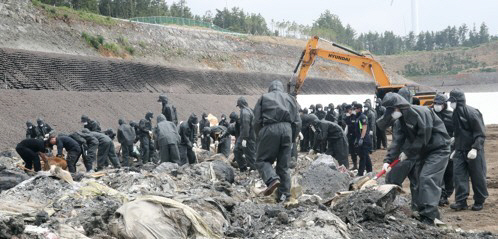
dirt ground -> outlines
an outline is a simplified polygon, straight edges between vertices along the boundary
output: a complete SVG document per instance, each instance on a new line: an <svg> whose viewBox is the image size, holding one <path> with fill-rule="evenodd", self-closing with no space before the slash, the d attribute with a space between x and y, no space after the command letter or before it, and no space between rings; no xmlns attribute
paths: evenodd
<svg viewBox="0 0 498 239"><path fill-rule="evenodd" d="M485 149L487 164L487 179L489 196L482 211L476 212L469 210L461 211L457 212L449 208L449 206L441 207L442 221L454 228L460 228L467 231L490 231L494 233L498 233L498 227L496 224L498 217L498 162L495 160L498 156L498 151L493 150L498 146L498 125L491 125L487 127L487 135ZM386 150L378 150L371 155L373 163L374 171L379 171L382 167L383 159L386 153ZM404 180L403 189L408 195L410 193L409 184L409 180ZM469 206L473 204L472 195L472 189L468 202ZM450 199L450 203L454 203L454 193Z"/></svg>

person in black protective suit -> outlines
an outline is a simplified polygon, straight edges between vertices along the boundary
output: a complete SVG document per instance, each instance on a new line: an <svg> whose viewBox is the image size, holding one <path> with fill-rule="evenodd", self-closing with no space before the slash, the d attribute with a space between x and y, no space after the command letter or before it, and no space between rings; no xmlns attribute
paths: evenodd
<svg viewBox="0 0 498 239"><path fill-rule="evenodd" d="M33 125L31 121L27 121L26 124L26 139L32 139L37 138L38 134L39 135L38 131L38 127L33 127Z"/></svg>
<svg viewBox="0 0 498 239"><path fill-rule="evenodd" d="M94 163L97 159L97 150L99 146L99 140L93 136L88 133L91 132L87 129L83 129L83 130L74 134L69 135L77 141L80 141L75 139L76 138L82 138L84 139L84 143L81 148L82 149L81 154L81 155L83 159L83 163L85 166L87 172L91 171L93 167L93 161Z"/></svg>
<svg viewBox="0 0 498 239"><path fill-rule="evenodd" d="M16 147L16 151L23 160L27 169L33 169L34 164L34 171L37 172L41 170L41 165L39 155L39 153L44 153L46 150L47 143L43 140L32 138L28 138L30 139L25 139L18 143Z"/></svg>
<svg viewBox="0 0 498 239"><path fill-rule="evenodd" d="M133 147L136 137L136 133L134 128L128 124L126 124L124 119L119 119L118 121L119 127L117 131L117 139L118 141L121 145L121 153L123 165L121 166L128 167L131 165L129 159L129 158L133 153Z"/></svg>
<svg viewBox="0 0 498 239"><path fill-rule="evenodd" d="M270 195L278 188L277 201L284 201L290 199L290 192L291 184L288 164L290 160L291 156L292 145L300 132L301 126L301 120L298 113L298 106L295 98L284 92L283 84L280 81L276 80L271 83L268 93L263 94L256 104L254 111L254 128L257 135L257 155L256 166L259 172L267 186L264 195ZM272 166L276 159L276 171Z"/></svg>
<svg viewBox="0 0 498 239"><path fill-rule="evenodd" d="M310 146L309 131L311 130L310 127L302 127L301 130L302 139L300 141L300 152L307 152L310 150ZM309 115L306 108L304 108L304 109L300 111L300 115L302 119L303 116Z"/></svg>
<svg viewBox="0 0 498 239"><path fill-rule="evenodd" d="M375 127L376 129L376 143L375 148L377 149L381 149L381 145L385 150L387 147L387 140L386 131L381 129L376 125ZM384 106L381 105L381 100L382 99L378 98L376 100L376 108L375 108L377 119L378 119L384 115L385 111L386 110Z"/></svg>
<svg viewBox="0 0 498 239"><path fill-rule="evenodd" d="M427 107L410 104L407 100L400 95L395 93L390 93L384 97L382 104L387 108L384 117L389 118L385 121L395 120L393 128L393 141L389 147L388 152L384 160L383 169L387 169L389 165L397 158L404 159L416 158L416 165L415 169L418 180L415 199L421 222L434 226L434 219L440 218L438 207L441 194L441 186L450 153L450 138L446 131L443 121L432 111ZM396 173L393 168L391 172Z"/></svg>
<svg viewBox="0 0 498 239"><path fill-rule="evenodd" d="M313 105L310 105L309 110L309 114L315 114L316 112L316 110L315 105L311 104Z"/></svg>
<svg viewBox="0 0 498 239"><path fill-rule="evenodd" d="M202 130L207 127L208 128L210 127L210 123L208 119L207 118L208 115L206 113L202 113L202 118L199 123L199 130L203 131ZM201 148L205 150L209 150L210 144L210 137L205 137L203 133L201 131Z"/></svg>
<svg viewBox="0 0 498 239"><path fill-rule="evenodd" d="M355 122L356 118L355 117L356 111L354 111L352 105L346 105L345 108L344 121L346 125L345 129L348 140L349 152L353 166L350 170L354 170L358 169L358 154L357 150L355 146Z"/></svg>
<svg viewBox="0 0 498 239"><path fill-rule="evenodd" d="M454 168L455 203L449 206L453 209L458 210L467 209L467 199L469 195L469 176L472 184L474 204L471 209L475 211L482 210L485 201L488 196L486 180L486 164L484 151L485 133L485 127L482 115L480 111L466 104L466 100L464 92L459 89L451 90L449 99L450 105L453 109L453 116L454 136L455 140L454 145L455 149L452 153Z"/></svg>
<svg viewBox="0 0 498 239"><path fill-rule="evenodd" d="M332 122L338 123L337 122L337 113L335 112L335 108L333 103L331 103L328 105L328 109L325 118L325 120Z"/></svg>
<svg viewBox="0 0 498 239"><path fill-rule="evenodd" d="M40 139L44 140L42 139L48 138L49 134L53 131L52 127L50 125L46 124L42 118L38 118L37 121L37 130L38 134L37 138Z"/></svg>
<svg viewBox="0 0 498 239"><path fill-rule="evenodd" d="M92 170L93 164L96 158L96 154L98 145L98 140L94 137L89 134L84 133L80 132L75 132L69 135L72 139L73 139L80 145L81 149L81 154L86 171L89 172Z"/></svg>
<svg viewBox="0 0 498 239"><path fill-rule="evenodd" d="M138 133L140 141L141 157L142 161L138 163L140 164L144 164L150 162L151 160L154 149L154 145L152 141L152 123L153 113L151 112L147 112L145 116L145 119L140 120L139 125L139 129Z"/></svg>
<svg viewBox="0 0 498 239"><path fill-rule="evenodd" d="M99 122L95 120L91 120L88 116L84 115L82 115L81 118L81 123L83 123L84 127L85 128L91 131L96 132L101 132L101 130Z"/></svg>
<svg viewBox="0 0 498 239"><path fill-rule="evenodd" d="M315 114L320 120L324 119L327 113L325 112L323 107L322 104L316 104L316 110Z"/></svg>
<svg viewBox="0 0 498 239"><path fill-rule="evenodd" d="M164 115L160 114L157 118L157 126L154 131L154 136L156 147L159 151L160 157L160 161L161 163L165 162L169 162L173 163L180 164L180 155L178 145L180 142L180 136L177 129L176 125L171 121L167 121Z"/></svg>
<svg viewBox="0 0 498 239"><path fill-rule="evenodd" d="M239 127L239 138L238 136L235 143L234 152L235 159L239 167L240 171L246 171L248 166L252 169L256 169L255 163L256 145L256 136L253 124L255 120L253 111L249 107L247 101L244 97L240 97L237 101L236 106L240 108Z"/></svg>
<svg viewBox="0 0 498 239"><path fill-rule="evenodd" d="M223 126L227 128L229 127L229 121L227 119L225 114L222 114L221 117L221 119L218 125Z"/></svg>
<svg viewBox="0 0 498 239"><path fill-rule="evenodd" d="M453 124L453 120L452 118L453 112L447 109L447 97L443 94L439 93L434 97L434 102L433 111L443 122L448 134L451 138L451 150L454 151ZM453 160L450 158L444 174L443 180L441 197L439 202L439 206L449 205L448 199L452 194L454 190L453 171Z"/></svg>
<svg viewBox="0 0 498 239"><path fill-rule="evenodd" d="M342 104L337 106L338 111L338 115L337 122L343 129L344 130L346 130L347 123L346 125L346 118L349 116L346 116L346 106L349 104L344 103Z"/></svg>
<svg viewBox="0 0 498 239"><path fill-rule="evenodd" d="M364 114L367 116L369 125L369 131L368 133L372 143L371 151L373 151L375 150L376 140L376 117L377 119L376 113L372 107L369 99L368 102L365 102L364 107Z"/></svg>
<svg viewBox="0 0 498 239"><path fill-rule="evenodd" d="M131 156L137 159L139 163L140 162L141 162L141 154L138 149L135 152L135 145L138 141L139 143L140 135L139 137L140 130L138 126L138 123L134 121L130 121L129 124L135 131L136 137L134 141L133 152L133 154Z"/></svg>
<svg viewBox="0 0 498 239"><path fill-rule="evenodd" d="M362 111L363 106L358 103L354 106L355 116L355 120L354 125L352 129L353 130L355 147L357 151L359 158L358 172L358 176L363 176L365 169L367 173L372 172L372 164L371 159L369 155L371 150L372 144L371 138L369 134L370 130L370 124L366 115Z"/></svg>
<svg viewBox="0 0 498 239"><path fill-rule="evenodd" d="M200 128L201 134L201 140L202 146L201 144L201 149L205 150L210 151L211 137L210 139L211 130L210 132L211 128L209 127L205 127L201 129Z"/></svg>
<svg viewBox="0 0 498 239"><path fill-rule="evenodd" d="M219 153L223 154L226 158L228 158L230 154L230 133L227 127L219 125L217 126L211 126L209 129L209 133L208 137L212 138L213 141L215 145L216 151L216 153Z"/></svg>
<svg viewBox="0 0 498 239"><path fill-rule="evenodd" d="M95 132L85 129L81 131L84 133L89 134L94 137L99 141L97 159L97 166L96 171L100 171L103 170L108 160L111 162L114 168L120 168L120 163L115 151L115 147L112 140L108 136L104 134L99 132Z"/></svg>
<svg viewBox="0 0 498 239"><path fill-rule="evenodd" d="M410 187L412 200L411 204L412 210L417 210L418 208L417 202L418 198L417 192L418 182L418 175L416 165L418 158L413 155L400 162L396 165L386 174L385 179L386 183L391 184L395 184L401 186L406 178L408 178L410 182ZM390 117L394 109L391 107L385 111L384 115L377 120L377 125L380 129L386 131L389 127L394 126L395 120L391 117ZM413 98L410 91L406 88L401 88L398 92L407 102L411 104ZM384 97L383 101L389 101L390 97L394 97L394 94L388 94ZM396 135L393 133L393 142L395 139Z"/></svg>
<svg viewBox="0 0 498 239"><path fill-rule="evenodd" d="M313 124L318 134L320 139L327 142L327 151L324 153L335 158L340 165L344 165L344 167L349 168L349 158L348 160L349 150L348 139L346 135L340 126L336 123L323 120L314 119Z"/></svg>
<svg viewBox="0 0 498 239"><path fill-rule="evenodd" d="M74 173L76 172L76 163L77 163L82 152L81 149L80 145L75 140L68 136L59 136L51 135L49 138L49 143L52 145L57 145L57 155L58 157L62 157L63 153L63 149L65 149L68 155L66 157L67 164L68 170L69 172Z"/></svg>
<svg viewBox="0 0 498 239"><path fill-rule="evenodd" d="M196 115L192 113L187 121L181 122L179 129L179 133L181 140L179 146L180 156L181 160L180 165L183 165L187 163L191 164L195 164L197 160L194 151L193 153L193 148L196 147L195 140L197 138L196 133L197 135L196 126L197 128L198 119Z"/></svg>
<svg viewBox="0 0 498 239"><path fill-rule="evenodd" d="M167 95L163 93L159 97L158 102L161 102L162 106L162 110L161 111L164 116L165 116L166 120L172 122L176 125L178 125L178 120L176 108L173 106L168 104L169 101Z"/></svg>

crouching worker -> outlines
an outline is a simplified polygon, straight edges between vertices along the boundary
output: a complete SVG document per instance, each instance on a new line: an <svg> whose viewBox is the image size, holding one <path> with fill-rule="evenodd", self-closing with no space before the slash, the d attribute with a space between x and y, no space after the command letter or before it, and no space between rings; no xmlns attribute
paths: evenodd
<svg viewBox="0 0 498 239"><path fill-rule="evenodd" d="M166 117L161 113L157 118L157 126L154 131L154 138L155 146L159 151L161 163L168 162L180 164L180 155L178 145L180 142L180 136L174 123L166 120Z"/></svg>
<svg viewBox="0 0 498 239"><path fill-rule="evenodd" d="M113 165L114 168L120 168L119 160L118 159L115 151L115 147L110 137L102 133L96 132L92 132L87 129L83 129L81 133L89 134L94 137L99 141L97 157L97 167L96 171L101 171L105 167L107 160L110 160Z"/></svg>
<svg viewBox="0 0 498 239"><path fill-rule="evenodd" d="M303 127L306 119L306 124L311 124L315 129L316 138L315 143L314 149L319 147L324 141L327 145L327 151L324 153L333 157L337 160L340 165L343 165L347 168L349 168L349 162L348 158L349 150L348 140L341 126L333 122L328 121L324 120L319 120L315 115L311 115L307 117L303 117Z"/></svg>
<svg viewBox="0 0 498 239"><path fill-rule="evenodd" d="M121 149L123 161L123 166L127 167L130 166L129 158L133 153L133 145L135 141L136 137L136 133L134 129L135 128L130 125L125 123L124 119L119 119L118 123L120 125L117 132L117 137L118 141L121 145Z"/></svg>
<svg viewBox="0 0 498 239"><path fill-rule="evenodd" d="M210 136L212 138L216 148L216 153L220 153L224 155L227 159L229 157L230 153L230 142L231 138L229 133L227 127L219 125L220 126L213 126L209 128Z"/></svg>
<svg viewBox="0 0 498 239"><path fill-rule="evenodd" d="M56 145L57 147L57 157L62 157L63 153L63 149L65 149L67 153L66 159L69 172L74 173L76 172L76 164L81 156L82 152L81 148L77 141L68 136L58 136L52 135L50 136L49 137L49 141L50 145Z"/></svg>
<svg viewBox="0 0 498 239"><path fill-rule="evenodd" d="M436 218L440 218L438 207L439 201L441 194L441 186L446 166L447 166L450 152L450 139L443 122L436 114L427 107L415 105L411 105L407 100L400 95L395 93L388 93L384 98L382 103L386 108L386 113L384 116L387 122L394 120L393 135L393 141L389 148L386 156L384 160L384 169L403 153L408 158L412 158L416 159L418 184L416 202L422 223L433 225Z"/></svg>
<svg viewBox="0 0 498 239"><path fill-rule="evenodd" d="M41 166L40 159L38 154L46 152L46 142L40 139L36 139L25 139L19 143L16 147L16 152L18 153L25 163L25 168L31 170L32 170L34 164L34 171L37 172L41 170Z"/></svg>

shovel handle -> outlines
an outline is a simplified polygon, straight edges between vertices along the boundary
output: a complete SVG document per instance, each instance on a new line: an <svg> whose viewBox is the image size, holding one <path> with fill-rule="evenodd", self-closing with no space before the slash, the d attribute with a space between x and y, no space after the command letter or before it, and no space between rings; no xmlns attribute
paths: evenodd
<svg viewBox="0 0 498 239"><path fill-rule="evenodd" d="M398 159L394 160L389 166L389 168L391 168L398 164L401 161ZM386 173L386 170L383 170L377 174L376 177L376 178L380 178L382 176Z"/></svg>

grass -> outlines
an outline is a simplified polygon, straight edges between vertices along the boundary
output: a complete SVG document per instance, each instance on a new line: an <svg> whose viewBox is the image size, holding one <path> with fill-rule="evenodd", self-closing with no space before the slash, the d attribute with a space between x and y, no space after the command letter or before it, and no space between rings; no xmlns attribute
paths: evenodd
<svg viewBox="0 0 498 239"><path fill-rule="evenodd" d="M118 37L117 43L111 42L105 42L104 37L100 35L94 36L88 33L84 32L81 35L82 37L89 46L91 46L104 55L116 56L118 57L125 58L129 55L135 55L135 49L128 42L126 38L122 37Z"/></svg>
<svg viewBox="0 0 498 239"><path fill-rule="evenodd" d="M46 15L55 19L72 20L77 20L95 23L101 25L111 26L116 25L118 21L109 17L104 16L97 14L85 11L78 11L71 8L66 7L62 6L58 7L51 6L40 2L36 0L32 0L33 5L43 10Z"/></svg>

